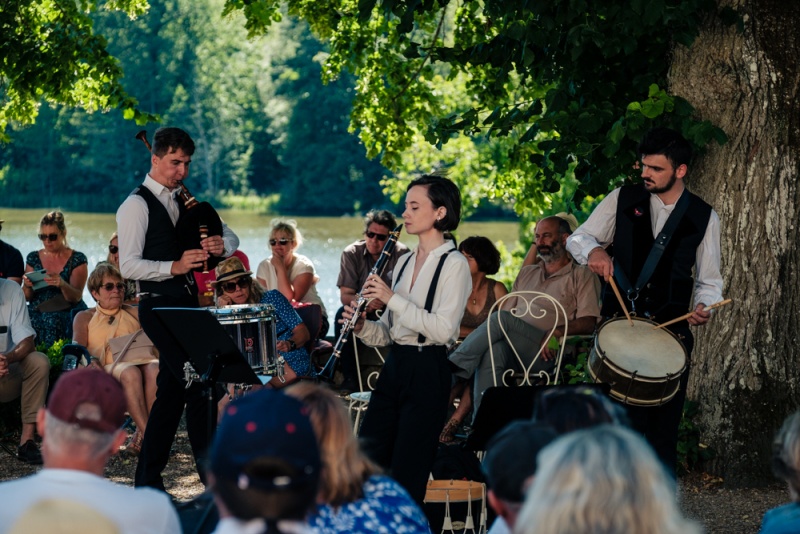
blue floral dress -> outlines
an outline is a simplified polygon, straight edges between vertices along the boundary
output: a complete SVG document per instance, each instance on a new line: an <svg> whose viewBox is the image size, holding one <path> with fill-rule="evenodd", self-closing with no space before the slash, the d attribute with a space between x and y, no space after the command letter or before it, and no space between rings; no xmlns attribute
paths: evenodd
<svg viewBox="0 0 800 534"><path fill-rule="evenodd" d="M49 346L59 339L72 339L72 325L73 313L87 309L85 302L81 300L65 310L52 312L41 312L36 308L42 303L61 294L61 290L55 287L49 286L35 292L33 297L28 306L29 313L32 326L37 333L35 341L37 345L42 342ZM88 263L86 256L81 252L73 251L60 274L64 281L69 282L71 274L77 267ZM27 254L26 263L36 270L44 269L38 251L34 251Z"/></svg>
<svg viewBox="0 0 800 534"><path fill-rule="evenodd" d="M265 304L269 304L274 307L276 316L276 333L278 341L291 339L293 330L303 321L287 299L277 290L271 290L264 293L260 303ZM290 352L279 352L295 373L299 376L314 376L316 373L311 364L309 355L304 346L298 348Z"/></svg>
<svg viewBox="0 0 800 534"><path fill-rule="evenodd" d="M335 508L328 505L318 506L315 512L308 520L310 526L319 532L326 534L343 533L430 534L431 532L426 516L405 490L392 478L381 475L373 475L363 485L364 494L361 499Z"/></svg>

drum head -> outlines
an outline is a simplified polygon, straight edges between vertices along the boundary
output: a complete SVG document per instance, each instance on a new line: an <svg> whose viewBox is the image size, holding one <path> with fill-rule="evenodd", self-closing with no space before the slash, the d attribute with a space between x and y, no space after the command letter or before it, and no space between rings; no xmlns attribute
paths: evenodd
<svg viewBox="0 0 800 534"><path fill-rule="evenodd" d="M653 329L657 324L646 319L634 318L632 327L625 318L611 320L602 325L597 334L596 345L598 350L605 358L618 367L638 376L654 378L659 378L680 373L684 369L686 362L686 352L683 345L673 333L663 329Z"/></svg>

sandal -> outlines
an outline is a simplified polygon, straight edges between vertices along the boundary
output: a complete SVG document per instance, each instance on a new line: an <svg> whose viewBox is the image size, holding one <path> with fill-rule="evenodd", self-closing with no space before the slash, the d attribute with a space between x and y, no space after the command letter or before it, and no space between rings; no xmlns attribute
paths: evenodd
<svg viewBox="0 0 800 534"><path fill-rule="evenodd" d="M440 435L439 439L440 443L451 443L455 437L455 433L460 425L462 423L455 418L451 418L445 425Z"/></svg>
<svg viewBox="0 0 800 534"><path fill-rule="evenodd" d="M125 453L129 456L136 457L140 454L143 438L143 434L137 429L131 437L128 443L125 448Z"/></svg>

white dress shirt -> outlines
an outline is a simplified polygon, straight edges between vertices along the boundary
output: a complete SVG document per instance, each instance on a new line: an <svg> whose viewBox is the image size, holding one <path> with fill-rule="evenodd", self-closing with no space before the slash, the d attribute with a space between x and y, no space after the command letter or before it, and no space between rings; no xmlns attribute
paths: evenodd
<svg viewBox="0 0 800 534"><path fill-rule="evenodd" d="M720 221L716 212L712 209L704 236L696 252L694 304L702 303L707 306L722 301L723 280L720 271ZM595 208L590 216L567 240L567 249L576 261L582 264L588 264L588 254L597 246L605 247L613 242L619 193L619 188L613 191ZM654 239L662 229L676 204L665 205L657 194L650 194L651 226Z"/></svg>
<svg viewBox="0 0 800 534"><path fill-rule="evenodd" d="M171 270L173 261L155 261L142 258L149 221L149 211L146 200L139 195L130 194L118 209L116 216L119 246L120 271L125 279L163 281L172 277ZM157 182L148 173L142 185L149 189L167 210L174 226L178 222L179 211L177 189L172 191ZM239 240L235 233L223 223L223 237L225 255L229 256L239 246Z"/></svg>
<svg viewBox="0 0 800 534"><path fill-rule="evenodd" d="M391 286L395 292L387 304L387 308L379 321L366 321L358 336L368 346L384 346L394 342L404 345L419 345L418 334L422 334L426 339L422 345L451 345L458 337L460 323L473 285L466 258L454 249L450 240L430 252L418 274L412 289L411 282L419 249L400 257L395 267ZM426 311L424 307L431 281L442 255L450 251L441 272L431 311ZM402 278L397 284L397 277L402 269Z"/></svg>

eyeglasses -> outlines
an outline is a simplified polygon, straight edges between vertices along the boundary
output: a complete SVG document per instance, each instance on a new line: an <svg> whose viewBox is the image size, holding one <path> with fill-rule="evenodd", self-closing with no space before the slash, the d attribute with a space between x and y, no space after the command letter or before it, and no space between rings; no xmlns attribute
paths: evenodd
<svg viewBox="0 0 800 534"><path fill-rule="evenodd" d="M294 241L293 239L283 238L279 238L281 239L270 239L269 242L270 246L275 246L278 244L284 246Z"/></svg>
<svg viewBox="0 0 800 534"><path fill-rule="evenodd" d="M369 231L368 231L364 233L368 238L372 239L376 239L379 241L384 241L388 239L389 235L387 234L380 234Z"/></svg>
<svg viewBox="0 0 800 534"><path fill-rule="evenodd" d="M248 277L242 277L237 280L228 282L221 284L223 291L229 293L235 292L238 288L244 289L249 287L251 283L251 279Z"/></svg>
<svg viewBox="0 0 800 534"><path fill-rule="evenodd" d="M113 245L109 245L108 249L110 253L115 254L118 252L119 248L118 246Z"/></svg>
<svg viewBox="0 0 800 534"><path fill-rule="evenodd" d="M54 241L58 240L59 236L60 235L56 233L52 233L50 234L38 234L38 238L42 241L48 240L50 241Z"/></svg>
<svg viewBox="0 0 800 534"><path fill-rule="evenodd" d="M107 283L100 286L100 287L105 289L106 291L110 292L116 288L116 289L121 292L125 289L125 284L120 282L116 283Z"/></svg>

